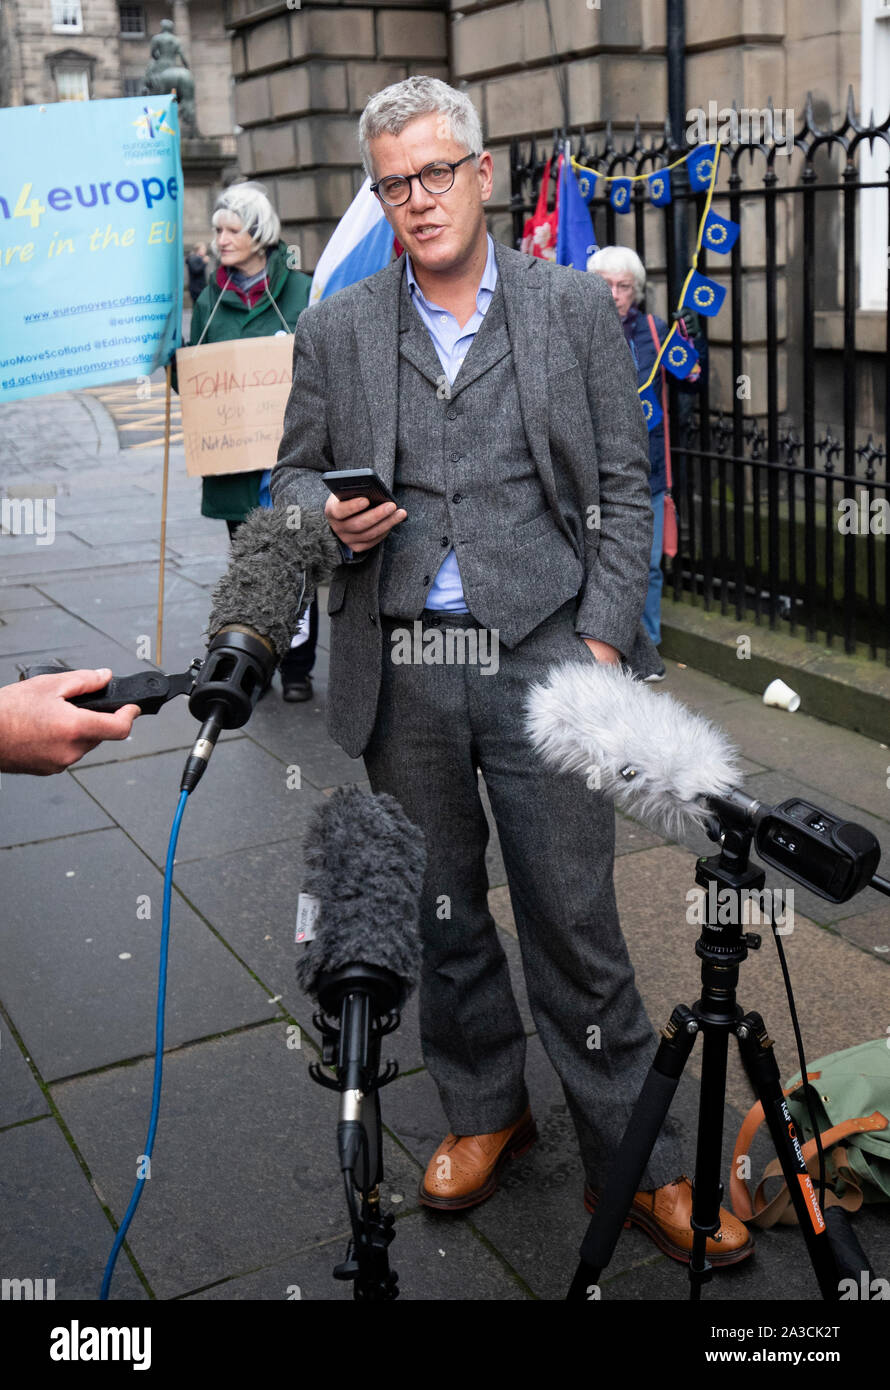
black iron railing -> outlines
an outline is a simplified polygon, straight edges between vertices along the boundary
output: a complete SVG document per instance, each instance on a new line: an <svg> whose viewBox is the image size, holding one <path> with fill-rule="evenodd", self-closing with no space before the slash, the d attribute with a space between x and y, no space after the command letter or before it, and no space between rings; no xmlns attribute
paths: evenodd
<svg viewBox="0 0 890 1390"><path fill-rule="evenodd" d="M672 377L668 376L674 492L680 518L680 548L666 570L674 595L755 621L831 645L839 634L848 654L860 647L890 665L890 468L886 449L890 395L890 324L883 314L881 353L871 353L871 432L859 424L857 372L865 357L856 344L859 259L857 232L863 190L886 200L884 254L876 273L886 289L890 238L890 173L860 180L858 157L864 143L890 145L890 114L881 126L857 121L851 90L844 120L835 130L817 127L810 98L787 158L772 138L733 139L725 144L714 199L715 208L744 227L729 257L700 254L698 267L705 275L728 280L728 296L718 320L701 320L703 334L718 322L729 347L732 384L745 381L745 275L755 269L763 283L762 318L755 349L763 358L763 387L757 401L734 389L721 410L712 405L710 381L705 376L694 413L680 413ZM671 205L652 209L644 181L633 184L631 214L616 214L599 182L591 206L599 244L616 244L618 227L647 265L647 243L661 242L669 306L676 304L706 195L690 191L683 166L674 171ZM668 122L662 139L644 145L638 121L631 139L619 149L607 124L602 150L588 144L583 131L573 134L573 153L580 162L605 175L647 174L672 162L685 152L672 143ZM534 204L546 157L533 140L524 153L516 141L511 148L511 205L516 246ZM843 339L833 352L816 343L816 314L827 308L842 317ZM829 425L816 388L842 373L839 415ZM780 366L798 407L780 410ZM783 217L789 257L780 256L776 222ZM786 332L780 338L779 289L786 295ZM756 233L757 267L744 258Z"/></svg>

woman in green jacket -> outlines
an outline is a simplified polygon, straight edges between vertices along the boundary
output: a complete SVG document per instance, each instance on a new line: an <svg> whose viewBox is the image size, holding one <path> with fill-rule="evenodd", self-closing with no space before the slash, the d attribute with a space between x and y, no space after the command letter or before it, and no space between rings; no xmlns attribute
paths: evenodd
<svg viewBox="0 0 890 1390"><path fill-rule="evenodd" d="M229 186L218 198L212 220L215 235L211 246L220 264L194 305L189 346L235 339L293 333L298 316L308 303L312 278L289 265L289 249L280 238L280 222L262 186L247 182ZM201 512L204 516L225 520L232 536L249 511L260 505L271 505L267 472L257 471L203 477ZM308 614L308 630L280 666L285 700L304 700L312 697L310 673L314 659L318 624L317 604L314 599Z"/></svg>

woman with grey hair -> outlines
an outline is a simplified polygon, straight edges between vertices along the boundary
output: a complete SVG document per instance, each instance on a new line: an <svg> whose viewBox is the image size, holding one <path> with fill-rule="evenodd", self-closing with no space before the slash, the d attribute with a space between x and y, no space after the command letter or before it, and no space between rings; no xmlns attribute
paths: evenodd
<svg viewBox="0 0 890 1390"><path fill-rule="evenodd" d="M669 330L665 320L641 310L645 295L646 283L645 267L637 254L630 247L608 246L598 250L588 259L587 269L600 275L609 285L625 336L638 369L638 385L643 386L649 378L659 350ZM649 583L642 622L656 647L661 641L660 615L663 580L661 565L664 535L664 515L670 459L670 448L665 369L661 368L655 386L664 403L664 419L649 433L650 483L654 521L653 539L649 564ZM701 338L694 342L701 362L687 378L676 383L681 391L695 391L700 385L702 368L706 361L706 345ZM667 672L662 664L660 671L646 678L649 682L662 680Z"/></svg>
<svg viewBox="0 0 890 1390"><path fill-rule="evenodd" d="M208 287L198 296L191 318L190 346L294 332L297 319L308 302L312 278L289 265L288 248L280 238L280 221L262 185L250 182L232 184L218 197L212 219L214 234L211 248L219 263ZM271 504L267 472L257 471L203 477L201 514L226 521L231 536L254 507ZM283 697L291 701L307 700L313 695L309 675L314 658L318 618L317 602L312 601L308 638L292 649L281 665Z"/></svg>

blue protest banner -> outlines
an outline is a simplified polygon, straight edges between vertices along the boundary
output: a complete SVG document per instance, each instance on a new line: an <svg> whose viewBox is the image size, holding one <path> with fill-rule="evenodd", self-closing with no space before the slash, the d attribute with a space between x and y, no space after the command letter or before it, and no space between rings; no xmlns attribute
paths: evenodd
<svg viewBox="0 0 890 1390"><path fill-rule="evenodd" d="M0 109L0 291L4 308L0 321L0 402L134 378L167 363L179 342L183 279L182 206L183 191L178 118L175 97L166 95Z"/></svg>

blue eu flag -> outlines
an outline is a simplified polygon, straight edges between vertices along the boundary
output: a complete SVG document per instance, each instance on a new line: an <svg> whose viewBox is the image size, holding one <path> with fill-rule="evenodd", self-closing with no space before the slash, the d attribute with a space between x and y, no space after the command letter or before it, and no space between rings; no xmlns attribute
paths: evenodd
<svg viewBox="0 0 890 1390"><path fill-rule="evenodd" d="M708 144L700 147L691 154L687 162L688 168L690 187L692 191L700 191L709 189L712 173L713 161L716 156L716 145Z"/></svg>
<svg viewBox="0 0 890 1390"><path fill-rule="evenodd" d="M588 258L597 248L590 212L579 188L578 182L571 167L570 159L566 157L563 161L560 177L559 204L559 214L557 232L556 259L558 264L586 271Z"/></svg>
<svg viewBox="0 0 890 1390"><path fill-rule="evenodd" d="M672 199L671 186L671 176L668 169L652 173L647 180L650 196L650 200L653 206L665 206L671 203Z"/></svg>
<svg viewBox="0 0 890 1390"><path fill-rule="evenodd" d="M628 213L631 209L631 180L627 178L617 178L612 181L610 191L610 203L615 210L622 213Z"/></svg>
<svg viewBox="0 0 890 1390"><path fill-rule="evenodd" d="M585 168L580 168L576 175L579 190L581 195L585 202L589 204L595 193L597 176L595 172Z"/></svg>
<svg viewBox="0 0 890 1390"><path fill-rule="evenodd" d="M740 225L732 220L722 218L713 211L709 211L704 225L702 244L707 250L718 252L722 254L729 253L737 241L740 231Z"/></svg>
<svg viewBox="0 0 890 1390"><path fill-rule="evenodd" d="M700 314L710 317L719 313L726 295L726 289L695 270L686 289L680 308L690 307Z"/></svg>
<svg viewBox="0 0 890 1390"><path fill-rule="evenodd" d="M639 397L645 421L650 432L657 427L663 418L663 412L654 387L651 386L639 392Z"/></svg>
<svg viewBox="0 0 890 1390"><path fill-rule="evenodd" d="M693 345L675 333L664 352L661 365L679 379L687 378L699 359L699 355Z"/></svg>

